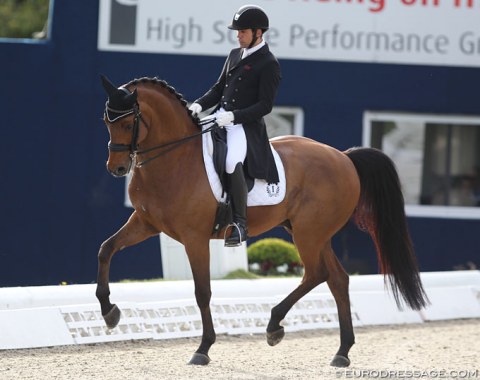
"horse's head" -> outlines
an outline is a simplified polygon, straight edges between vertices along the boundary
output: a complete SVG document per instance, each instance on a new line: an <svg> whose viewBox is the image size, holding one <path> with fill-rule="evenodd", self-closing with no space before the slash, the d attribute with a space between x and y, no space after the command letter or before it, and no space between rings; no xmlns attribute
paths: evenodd
<svg viewBox="0 0 480 380"><path fill-rule="evenodd" d="M137 89L132 92L125 87L118 88L109 81L103 74L101 77L103 85L108 97L105 107L104 120L110 135L110 141L108 145L109 153L107 164L108 171L115 176L124 176L130 171L140 139L140 125L141 117L139 107L137 100Z"/></svg>
<svg viewBox="0 0 480 380"><path fill-rule="evenodd" d="M135 162L136 167L142 167L147 163L161 157L168 157L174 162L180 157L185 155L185 149L195 149L201 153L201 139L197 139L195 145L185 143L200 135L198 121L186 107L187 103L178 92L164 81L157 78L142 78L133 80L125 85L118 88L109 81L106 77L102 76L102 83L108 97L105 108L104 119L110 135L109 150L109 157L107 163L107 170L115 176L122 176L127 175Z"/></svg>

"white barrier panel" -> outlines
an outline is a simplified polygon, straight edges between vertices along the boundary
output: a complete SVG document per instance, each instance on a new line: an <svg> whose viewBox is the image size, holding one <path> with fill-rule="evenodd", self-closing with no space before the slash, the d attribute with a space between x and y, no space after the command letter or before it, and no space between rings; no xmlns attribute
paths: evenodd
<svg viewBox="0 0 480 380"><path fill-rule="evenodd" d="M98 305L94 304L63 307L59 309L66 325L75 343L80 344L123 340L144 339L165 339L202 336L202 326L200 312L193 299L188 300L148 303L118 303L122 316L118 326L111 330L106 327ZM217 334L240 334L265 333L270 317L271 308L281 301L283 297L263 298L250 298L218 299L212 301L211 306L213 323ZM338 328L338 316L335 302L332 295L319 295L307 296L295 305L282 323L288 331L296 331L321 328ZM352 309L352 319L355 326L362 324L356 312Z"/></svg>
<svg viewBox="0 0 480 380"><path fill-rule="evenodd" d="M110 330L105 326L95 294L95 285L54 286L0 289L0 349L34 347L140 339L165 339L201 335L202 329L200 315L193 296L193 281L162 281L149 283L111 284L111 301L117 303L123 313L118 327ZM399 311L390 293L386 292L383 275L352 276L350 282L350 295L354 325L417 323L427 320L480 317L480 271L422 273L422 280L432 305L418 313L410 310ZM270 317L271 308L277 304L300 283L300 278L284 279L228 280L212 281L212 315L217 333L243 334L248 333L264 333ZM326 285L322 284L301 300L292 308L283 322L287 331L338 327L338 318L335 302Z"/></svg>
<svg viewBox="0 0 480 380"><path fill-rule="evenodd" d="M84 285L50 286L0 288L0 310L96 303L95 293L96 287L94 283ZM112 300L116 302L148 302L187 299L194 297L194 287L192 279L181 281L169 281L126 283L115 283L110 285ZM242 279L232 280L212 280L212 293L214 298L259 297L267 297L288 294L300 284L300 277L284 278L246 280ZM425 289L440 287L450 287L469 286L480 289L480 271L457 271L453 272L430 272L420 273ZM384 278L380 275L351 275L350 280L350 295L362 291L371 291L385 293ZM325 283L316 287L310 294L325 293L331 293Z"/></svg>
<svg viewBox="0 0 480 380"><path fill-rule="evenodd" d="M390 293L374 291L361 291L357 292L353 292L350 296L351 304L355 306L355 309L358 314L360 319L364 325L387 325L396 324L419 323L423 322L421 315L416 311L411 310L407 308L400 310L397 307L393 297Z"/></svg>
<svg viewBox="0 0 480 380"><path fill-rule="evenodd" d="M428 289L427 294L432 304L426 309L421 311L423 318L427 321L466 318L478 318L480 315L480 286L476 288L469 286L462 286L458 287L440 287Z"/></svg>
<svg viewBox="0 0 480 380"><path fill-rule="evenodd" d="M441 272L427 272L421 273L421 277L423 284L425 288L442 287L467 286L473 286L480 287L480 271L476 270L472 270L468 271L463 271Z"/></svg>
<svg viewBox="0 0 480 380"><path fill-rule="evenodd" d="M0 349L8 348L13 349L17 348L54 346L75 344L74 340L64 321L63 317L58 308L36 308L34 309L28 309L0 311Z"/></svg>

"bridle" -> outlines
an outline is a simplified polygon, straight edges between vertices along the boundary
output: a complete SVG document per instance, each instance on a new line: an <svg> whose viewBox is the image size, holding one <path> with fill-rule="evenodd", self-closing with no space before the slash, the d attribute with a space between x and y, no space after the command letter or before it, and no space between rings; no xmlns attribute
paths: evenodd
<svg viewBox="0 0 480 380"><path fill-rule="evenodd" d="M107 101L105 108L105 115L107 119L111 124L134 113L134 122L132 130L132 138L130 144L118 144L110 142L108 144L108 149L113 152L123 152L128 151L132 154L133 153L138 152L138 145L139 125L141 121L148 127L140 112L138 103L135 103L132 109L120 111L110 108ZM113 119L110 119L108 111L114 112L121 114Z"/></svg>
<svg viewBox="0 0 480 380"><path fill-rule="evenodd" d="M142 150L138 149L139 126L141 121L147 129L151 129L143 117L138 102L134 104L132 109L119 111L111 108L106 102L105 109L105 118L111 123L115 122L132 114L134 115L134 121L132 129L132 136L130 144L120 144L109 142L108 147L109 151L114 152L129 152L131 160L135 162L135 167L141 167L153 160L173 150L184 143L220 127L215 122L209 127L199 132L189 136ZM137 156L161 149L166 149L153 156L142 161L136 161ZM206 120L200 120L196 123L200 126L203 126L213 122L211 118ZM107 111L118 113L121 114L111 120Z"/></svg>

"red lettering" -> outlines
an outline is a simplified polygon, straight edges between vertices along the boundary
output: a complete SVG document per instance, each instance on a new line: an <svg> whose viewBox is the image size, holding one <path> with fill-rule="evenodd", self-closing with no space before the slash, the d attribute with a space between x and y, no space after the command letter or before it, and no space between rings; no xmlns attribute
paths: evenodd
<svg viewBox="0 0 480 380"><path fill-rule="evenodd" d="M406 5L414 5L418 3L423 6L432 6L436 7L440 5L439 4L440 0L401 0L402 3ZM460 0L454 0L457 1L462 1ZM473 1L471 0L466 0L469 1Z"/></svg>
<svg viewBox="0 0 480 380"><path fill-rule="evenodd" d="M463 3L462 5L463 1L461 0L455 0L454 4L456 8L457 7L462 7ZM472 8L474 4L473 5L473 0L466 0L466 7L471 8Z"/></svg>
<svg viewBox="0 0 480 380"><path fill-rule="evenodd" d="M388 0L288 0L291 2L295 1L300 2L304 2L314 3L312 2L321 3L334 3L332 2L347 4L365 4L369 5L368 10L373 13L382 11L385 7L385 2ZM423 1L433 1L436 3L441 0L420 0ZM411 1L415 2L416 0L401 0L404 1Z"/></svg>

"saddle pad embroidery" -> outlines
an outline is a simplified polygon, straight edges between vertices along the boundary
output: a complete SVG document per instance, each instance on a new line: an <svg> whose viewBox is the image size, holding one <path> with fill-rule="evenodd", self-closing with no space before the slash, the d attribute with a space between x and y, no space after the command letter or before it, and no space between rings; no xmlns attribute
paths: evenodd
<svg viewBox="0 0 480 380"><path fill-rule="evenodd" d="M255 179L254 186L248 195L247 206L260 206L275 205L283 201L286 191L286 184L284 167L280 157L271 144L270 145L275 160L280 182L276 185L274 184L268 185L266 181L264 180ZM213 193L217 201L225 201L225 195L222 199L222 188L219 176L216 172L213 162L212 156L213 152L213 144L210 132L202 135L203 152L203 156L205 167L210 185ZM208 128L209 124L202 128L204 129Z"/></svg>

